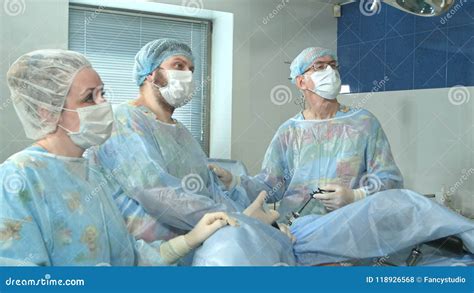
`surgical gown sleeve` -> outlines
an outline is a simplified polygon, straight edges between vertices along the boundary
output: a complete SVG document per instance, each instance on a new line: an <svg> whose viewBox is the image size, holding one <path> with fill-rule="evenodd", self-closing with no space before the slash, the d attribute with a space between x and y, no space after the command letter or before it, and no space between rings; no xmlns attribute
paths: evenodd
<svg viewBox="0 0 474 293"><path fill-rule="evenodd" d="M136 260L136 264L139 266L157 266L174 265L184 256L192 250L188 247L186 247L183 253L183 249L176 249L176 242L183 242L183 236L181 236L167 241L163 241L159 240L149 243L148 243L143 240L137 240L135 244Z"/></svg>
<svg viewBox="0 0 474 293"><path fill-rule="evenodd" d="M248 195L251 200L254 200L261 191L266 191L268 195L267 202L272 203L281 200L288 188L289 183L293 175L287 162L293 157L292 154L286 151L284 137L278 131L275 135L266 152L262 166L262 171L257 175L253 177L246 176L244 175L240 177L241 186L246 190Z"/></svg>
<svg viewBox="0 0 474 293"><path fill-rule="evenodd" d="M46 266L51 265L47 247L48 243L51 244L50 237L52 235L51 231L42 231L38 225L41 221L47 224L46 203L39 199L39 195L33 192L34 188L25 178L21 171L17 171L12 169L6 170L3 167L0 171L0 257L12 259L22 262L33 263L37 265Z"/></svg>
<svg viewBox="0 0 474 293"><path fill-rule="evenodd" d="M143 208L145 212L161 223L180 229L189 230L198 222L205 213L217 211L233 212L243 210L232 199L230 195L222 192L210 192L215 186L214 176L209 176L207 168L204 163L205 173L196 172L189 170L189 174L182 178L172 175L171 169L177 169L176 162L186 163L184 158L179 158L180 153L172 154L173 157L170 164L170 158L163 154L163 144L155 138L161 134L158 129L154 129L132 111L121 111L116 118L115 128L111 138L97 150L97 156L102 166L109 171L122 187L129 198L122 198L122 206L133 205L138 209ZM178 141L184 145L193 143L186 137L179 137L184 141Z"/></svg>
<svg viewBox="0 0 474 293"><path fill-rule="evenodd" d="M362 185L361 187L365 189L368 195L380 191L392 189L399 189L403 188L403 178L401 173L394 160L391 150L389 142L378 120L373 116L372 130L368 140L366 151L366 167L367 169L366 174L368 174L367 179L361 181Z"/></svg>

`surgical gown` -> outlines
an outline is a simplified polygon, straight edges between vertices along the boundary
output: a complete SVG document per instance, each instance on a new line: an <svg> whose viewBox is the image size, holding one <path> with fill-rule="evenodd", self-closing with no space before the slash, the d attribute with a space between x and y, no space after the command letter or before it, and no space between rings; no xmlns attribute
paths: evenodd
<svg viewBox="0 0 474 293"><path fill-rule="evenodd" d="M364 259L376 257L385 257L392 261L391 255L405 249L413 249L415 245L454 235L458 236L463 242L465 250L470 253L467 258L472 262L474 258L474 222L423 196L411 190L398 189L384 191L325 215L310 215L297 219L291 227L292 232L298 240L294 247L298 263L303 265L336 262L353 259ZM429 263L430 258L435 259L427 253L424 257L424 261Z"/></svg>
<svg viewBox="0 0 474 293"><path fill-rule="evenodd" d="M376 117L366 110L357 110L342 105L334 118L326 120L305 120L301 113L290 119L279 128L268 148L262 166L262 170L256 177L241 176L241 184L246 190L250 198L254 197L262 190L266 190L269 195L269 202L275 202L280 201L279 210L282 222L287 219L290 212L298 210L309 197L311 192L326 184L338 184L353 189L364 188L367 194L372 194L379 191L403 187L403 178L393 158L388 140L381 126ZM314 199L305 209L301 215L327 213L321 202Z"/></svg>
<svg viewBox="0 0 474 293"><path fill-rule="evenodd" d="M238 218L243 218L239 228L225 228L232 233L231 239L235 242L225 250L226 255L219 256L226 259L226 265L237 265L243 263L263 264L252 255L255 251L263 249L257 258L265 263L294 262L294 257L291 247L291 241L282 233L269 225L259 224L240 213L251 203L242 187L238 187L230 191L225 191L218 178L207 167L207 158L201 147L184 125L177 121L173 124L166 124L156 119L155 115L146 108L130 102L118 106L115 110L115 129L110 139L90 156L96 156L112 176L118 180L128 195L116 197L116 201L128 224L128 228L137 238L156 239L165 239L189 230L198 222L206 212L224 211ZM256 236L252 241L244 241L249 234ZM196 261L194 265L206 265L206 262ZM205 242L215 243L213 236ZM280 237L268 237L275 234ZM228 257L233 255L242 257ZM253 260L246 259L251 256ZM219 262L224 262L217 257Z"/></svg>
<svg viewBox="0 0 474 293"><path fill-rule="evenodd" d="M115 121L113 134L107 142L90 154L97 157L106 170L117 180L130 197L115 198L130 230L135 236L146 239L167 239L192 229L205 213L219 211L240 212L251 203L241 186L229 192L224 190L223 186L214 174L208 170L206 156L201 147L184 125L177 121L173 124L162 123L147 107L137 105L133 101L119 105L114 111Z"/></svg>
<svg viewBox="0 0 474 293"><path fill-rule="evenodd" d="M400 189L383 191L324 215L307 215L296 220L291 227L291 231L297 240L293 247L297 265L315 265L355 260L364 265L377 265L379 256L398 265L405 265L404 261L416 245L453 235L458 236L463 242L466 253L462 255L454 255L444 252L437 247L431 248L424 245L420 248L424 256L419 265L434 265L445 264L472 265L474 261L474 222L413 191ZM255 236L249 231L247 237L240 237L231 229L226 228L218 231L195 252L194 264L219 265L227 265L235 258L239 259L237 265L271 265L259 256L260 250L254 252L234 250L233 254L227 254L228 247L250 246ZM291 261L282 261L281 265L291 265ZM265 237L279 237L280 235L265 234Z"/></svg>
<svg viewBox="0 0 474 293"><path fill-rule="evenodd" d="M112 193L121 191L103 173L98 165L83 158L74 158L52 155L39 146L32 146L12 156L0 166L0 258L13 260L21 263L48 266L87 266L105 264L116 266L147 265L163 265L159 251L160 241L148 244L142 240L136 241L128 232L122 217L112 198Z"/></svg>

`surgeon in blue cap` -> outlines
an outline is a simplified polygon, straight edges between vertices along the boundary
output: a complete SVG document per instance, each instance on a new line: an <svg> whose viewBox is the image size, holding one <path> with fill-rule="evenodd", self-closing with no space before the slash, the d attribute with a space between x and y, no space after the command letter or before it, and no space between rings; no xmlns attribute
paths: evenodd
<svg viewBox="0 0 474 293"><path fill-rule="evenodd" d="M336 54L327 48L310 47L303 50L293 61L290 66L290 77L292 82L302 94L306 103L306 108L281 125L274 137L267 150L260 174L254 177L242 176L237 178L224 169L213 166L214 171L226 186L240 185L244 187L250 197L255 196L263 189L269 193L269 202L280 202L279 211L283 220L301 207L313 191L320 189L328 192L315 195L316 200L310 202L302 214L325 214L365 198L374 193L384 190L403 188L403 178L392 155L389 142L377 118L367 110L351 108L340 103L337 99L341 89L341 82Z"/></svg>
<svg viewBox="0 0 474 293"><path fill-rule="evenodd" d="M115 198L117 203L125 218L129 229L138 238L150 241L171 238L190 230L204 214L211 212L226 212L239 214L242 231L238 232L234 242L247 241L246 230L261 236L254 239L252 245L240 245L240 251L248 255L258 247L269 245L267 252L260 255L249 262L245 262L246 257L236 252L233 256L235 261L228 264L271 264L281 262L292 263L294 257L291 251L291 236L288 229L283 224L280 231L270 226L279 216L277 212L262 209L267 195L263 192L252 204L242 186L226 190L214 173L207 168L207 157L198 142L181 122L173 118L174 111L190 102L194 93L194 60L191 50L187 44L175 39L159 39L146 44L136 55L133 76L139 90L138 98L117 106L114 112L115 123L113 132L109 140L94 153L102 165L120 184L126 193ZM253 222L245 225L246 219Z"/></svg>

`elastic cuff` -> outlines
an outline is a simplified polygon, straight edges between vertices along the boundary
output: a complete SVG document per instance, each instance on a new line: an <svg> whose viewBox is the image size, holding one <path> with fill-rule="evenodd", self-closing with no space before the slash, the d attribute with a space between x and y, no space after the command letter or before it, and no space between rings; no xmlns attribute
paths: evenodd
<svg viewBox="0 0 474 293"><path fill-rule="evenodd" d="M366 192L365 188L358 188L353 190L354 194L354 201L357 201L363 199L367 196L367 192Z"/></svg>
<svg viewBox="0 0 474 293"><path fill-rule="evenodd" d="M231 183L228 189L230 191L234 189L237 185L240 185L241 179L240 181L240 176L233 176L232 179Z"/></svg>
<svg viewBox="0 0 474 293"><path fill-rule="evenodd" d="M160 251L162 258L167 264L171 264L177 262L181 258L188 254L192 249L187 243L184 236L179 236L166 242L162 243L160 247Z"/></svg>

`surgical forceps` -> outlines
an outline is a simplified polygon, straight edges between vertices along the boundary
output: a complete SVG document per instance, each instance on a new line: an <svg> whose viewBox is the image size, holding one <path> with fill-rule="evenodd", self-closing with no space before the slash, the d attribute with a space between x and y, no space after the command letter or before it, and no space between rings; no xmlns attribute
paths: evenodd
<svg viewBox="0 0 474 293"><path fill-rule="evenodd" d="M300 217L302 212L306 207L312 199L315 199L314 195L319 194L321 194L335 192L334 190L328 190L322 189L318 187L317 190L316 190L311 193L309 198L297 212L291 212L291 216L289 220L288 221L288 225L292 225L292 224L296 219Z"/></svg>

